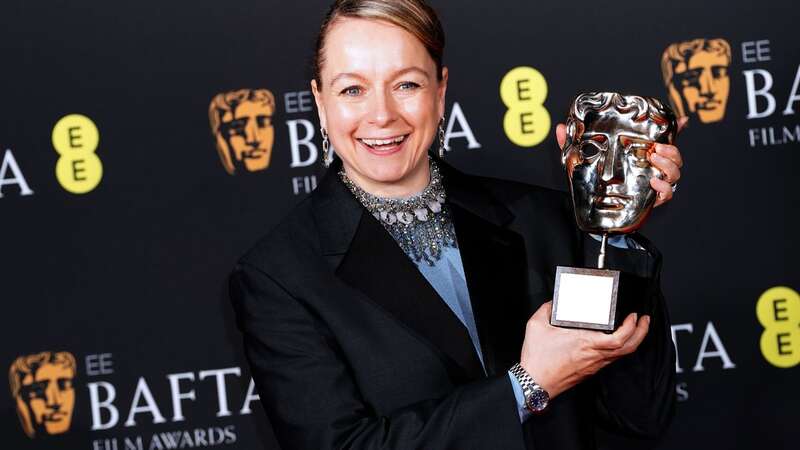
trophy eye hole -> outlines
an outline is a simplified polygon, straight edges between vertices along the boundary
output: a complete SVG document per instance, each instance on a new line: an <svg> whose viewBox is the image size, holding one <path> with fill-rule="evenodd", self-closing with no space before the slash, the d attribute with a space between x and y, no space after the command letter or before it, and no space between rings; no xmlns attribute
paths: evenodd
<svg viewBox="0 0 800 450"><path fill-rule="evenodd" d="M649 146L642 144L636 144L631 147L631 151L636 158L642 160L646 160L649 152Z"/></svg>
<svg viewBox="0 0 800 450"><path fill-rule="evenodd" d="M647 161L648 155L653 149L654 143L649 141L639 140L621 136L621 142L625 148L626 153L634 157L636 160Z"/></svg>
<svg viewBox="0 0 800 450"><path fill-rule="evenodd" d="M597 155L601 150L597 142L592 140L588 140L581 143L581 153L584 158L591 158Z"/></svg>

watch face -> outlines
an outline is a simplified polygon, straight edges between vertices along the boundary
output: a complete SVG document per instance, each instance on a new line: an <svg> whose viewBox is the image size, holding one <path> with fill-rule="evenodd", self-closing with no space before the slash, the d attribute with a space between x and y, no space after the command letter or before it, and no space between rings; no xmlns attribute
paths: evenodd
<svg viewBox="0 0 800 450"><path fill-rule="evenodd" d="M536 386L533 390L528 400L529 407L532 411L539 412L543 410L547 407L549 400L549 395L545 390L540 387Z"/></svg>

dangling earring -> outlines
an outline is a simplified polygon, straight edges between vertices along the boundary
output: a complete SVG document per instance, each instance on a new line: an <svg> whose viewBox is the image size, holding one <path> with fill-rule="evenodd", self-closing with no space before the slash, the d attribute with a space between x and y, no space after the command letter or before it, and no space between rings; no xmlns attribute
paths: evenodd
<svg viewBox="0 0 800 450"><path fill-rule="evenodd" d="M439 121L438 130L438 134L439 146L438 153L440 158L444 158L445 148L445 138L444 123L445 119L443 115Z"/></svg>
<svg viewBox="0 0 800 450"><path fill-rule="evenodd" d="M320 129L322 135L323 163L324 167L327 168L332 164L333 160L333 150L330 145L329 142L327 131L323 126Z"/></svg>

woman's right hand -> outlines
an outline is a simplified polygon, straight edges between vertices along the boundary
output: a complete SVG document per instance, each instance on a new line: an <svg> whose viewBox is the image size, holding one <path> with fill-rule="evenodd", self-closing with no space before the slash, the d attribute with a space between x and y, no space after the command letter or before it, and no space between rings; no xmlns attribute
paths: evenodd
<svg viewBox="0 0 800 450"><path fill-rule="evenodd" d="M584 380L615 360L636 350L648 332L651 317L645 315L638 319L636 313L631 313L614 333L608 334L598 331L561 328L550 325L552 302L547 302L538 309L527 322L520 363L536 382L547 391L551 399Z"/></svg>

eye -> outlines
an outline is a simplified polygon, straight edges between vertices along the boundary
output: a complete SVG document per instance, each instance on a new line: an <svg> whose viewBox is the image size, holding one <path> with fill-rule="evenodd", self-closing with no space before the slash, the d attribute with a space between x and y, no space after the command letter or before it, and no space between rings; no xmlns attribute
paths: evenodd
<svg viewBox="0 0 800 450"><path fill-rule="evenodd" d="M358 96L361 92L361 88L358 86L353 85L355 86L350 86L345 88L341 91L340 92L341 95L350 96Z"/></svg>
<svg viewBox="0 0 800 450"><path fill-rule="evenodd" d="M638 167L646 167L650 165L648 158L649 153L652 151L654 144L653 142L637 140L631 139L632 138L621 137L621 142L625 148L625 152L628 156L633 158L633 163Z"/></svg>
<svg viewBox="0 0 800 450"><path fill-rule="evenodd" d="M408 81L404 82L403 82L398 85L398 89L402 90L406 90L406 91L415 89L419 87L420 87L420 85L414 82Z"/></svg>
<svg viewBox="0 0 800 450"><path fill-rule="evenodd" d="M711 71L712 69L712 76L716 79L722 78L727 76L727 67L725 66L712 66Z"/></svg>
<svg viewBox="0 0 800 450"><path fill-rule="evenodd" d="M590 135L584 137L580 144L580 149L581 153L584 158L592 158L602 151L607 150L607 136L600 134Z"/></svg>
<svg viewBox="0 0 800 450"><path fill-rule="evenodd" d="M592 140L586 140L581 143L580 149L581 153L584 158L591 158L597 155L601 150L601 149L597 142Z"/></svg>
<svg viewBox="0 0 800 450"><path fill-rule="evenodd" d="M47 386L47 382L36 382L29 386L28 398L32 399L39 398L45 398L45 393Z"/></svg>
<svg viewBox="0 0 800 450"><path fill-rule="evenodd" d="M256 117L256 121L259 128L262 128L267 127L271 125L271 117L263 115L260 115Z"/></svg>
<svg viewBox="0 0 800 450"><path fill-rule="evenodd" d="M630 154L634 156L638 165L649 165L648 157L649 151L649 146L645 144L636 144L629 149Z"/></svg>
<svg viewBox="0 0 800 450"><path fill-rule="evenodd" d="M701 72L701 69L691 69L693 70L688 70L680 76L681 83L683 87L699 87L699 80Z"/></svg>
<svg viewBox="0 0 800 450"><path fill-rule="evenodd" d="M246 124L246 119L235 119L228 124L228 134L231 136L240 135L242 134Z"/></svg>

